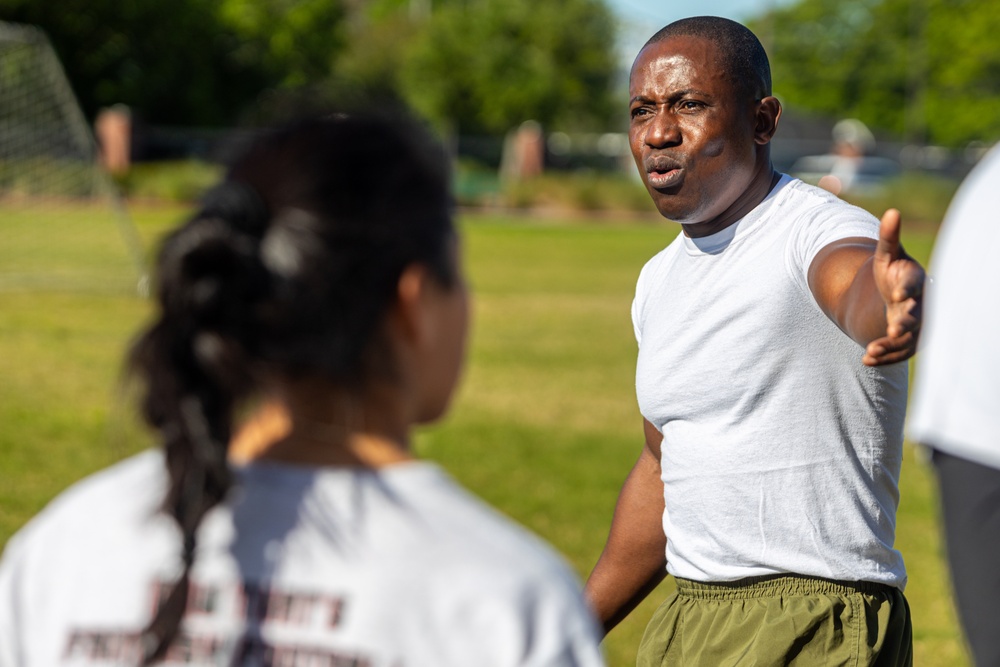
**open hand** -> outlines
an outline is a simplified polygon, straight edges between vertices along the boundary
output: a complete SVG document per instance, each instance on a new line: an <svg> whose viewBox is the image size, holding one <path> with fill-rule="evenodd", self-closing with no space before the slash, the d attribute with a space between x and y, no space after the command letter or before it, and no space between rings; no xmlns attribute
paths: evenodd
<svg viewBox="0 0 1000 667"><path fill-rule="evenodd" d="M875 283L885 303L886 335L870 342L866 348L863 363L872 367L899 362L912 357L916 351L922 320L922 304L925 273L920 264L907 255L899 241L901 225L899 210L889 208L881 218L880 234L872 263Z"/></svg>

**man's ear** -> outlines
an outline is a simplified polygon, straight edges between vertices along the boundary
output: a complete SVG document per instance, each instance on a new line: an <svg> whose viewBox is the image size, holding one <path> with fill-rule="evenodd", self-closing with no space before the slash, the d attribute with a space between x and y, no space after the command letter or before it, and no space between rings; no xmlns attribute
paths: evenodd
<svg viewBox="0 0 1000 667"><path fill-rule="evenodd" d="M782 111L781 105L778 99L772 96L769 96L762 99L758 105L755 116L754 139L757 144L764 145L769 143L775 134Z"/></svg>

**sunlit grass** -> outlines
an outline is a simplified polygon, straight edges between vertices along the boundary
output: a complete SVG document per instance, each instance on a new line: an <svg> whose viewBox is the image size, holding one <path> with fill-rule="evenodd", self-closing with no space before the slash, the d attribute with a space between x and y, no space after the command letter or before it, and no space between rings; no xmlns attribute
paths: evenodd
<svg viewBox="0 0 1000 667"><path fill-rule="evenodd" d="M468 273L474 292L474 315L469 363L453 410L444 422L419 433L419 454L440 462L471 490L553 543L583 579L603 548L618 490L641 448L641 423L634 397L635 344L629 314L634 282L643 263L674 236L678 228L666 223L578 223L468 216L463 224ZM50 498L73 481L148 443L129 417L118 389L120 360L134 332L150 314L149 303L129 295L27 292L0 295L0 544ZM907 594L914 616L916 665L967 665L950 600L937 519L936 492L929 468L908 445L903 472L897 539L911 573ZM670 588L669 580L608 637L606 647L610 666L634 665L635 651L648 618ZM184 212L179 208L150 208L132 212L148 245ZM931 230L903 231L908 250L925 261L932 242Z"/></svg>
<svg viewBox="0 0 1000 667"><path fill-rule="evenodd" d="M85 204L68 200L30 200L0 200L0 291L34 290L38 289L123 294L135 293L142 273L141 247L134 228L125 216L117 214L110 200L97 199Z"/></svg>

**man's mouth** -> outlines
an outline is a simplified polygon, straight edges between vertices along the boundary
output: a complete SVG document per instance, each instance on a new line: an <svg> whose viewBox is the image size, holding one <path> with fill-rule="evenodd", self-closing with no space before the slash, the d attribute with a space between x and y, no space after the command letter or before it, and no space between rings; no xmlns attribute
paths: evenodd
<svg viewBox="0 0 1000 667"><path fill-rule="evenodd" d="M678 161L662 156L657 156L646 159L645 163L647 174L647 181L650 186L655 189L659 189L670 188L678 185L683 181L684 175L684 170Z"/></svg>
<svg viewBox="0 0 1000 667"><path fill-rule="evenodd" d="M679 168L664 170L653 170L648 172L647 178L649 185L655 189L663 189L673 187L680 184L683 180L684 174L683 170Z"/></svg>

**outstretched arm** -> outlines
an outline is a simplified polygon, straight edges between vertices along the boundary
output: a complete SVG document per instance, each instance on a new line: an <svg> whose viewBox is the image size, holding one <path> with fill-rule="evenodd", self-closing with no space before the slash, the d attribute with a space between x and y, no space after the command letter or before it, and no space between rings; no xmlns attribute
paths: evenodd
<svg viewBox="0 0 1000 667"><path fill-rule="evenodd" d="M662 519L664 507L663 486L660 474L660 445L662 436L650 422L643 420L646 445L625 482L619 496L607 542L600 558L586 584L585 594L607 633L629 614L666 576L666 538L663 531Z"/></svg>
<svg viewBox="0 0 1000 667"><path fill-rule="evenodd" d="M922 320L922 302L925 274L921 265L906 254L900 242L900 216L898 210L890 209L882 216L879 241L863 238L849 238L832 243L819 252L810 267L808 277L810 287L821 308L843 331L866 349L862 362L870 367L894 363L907 359L915 353Z"/></svg>

